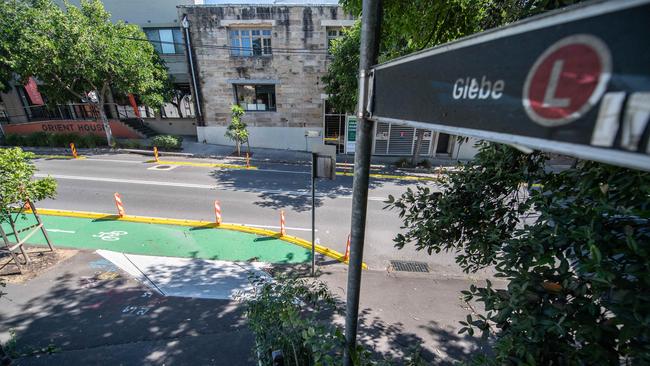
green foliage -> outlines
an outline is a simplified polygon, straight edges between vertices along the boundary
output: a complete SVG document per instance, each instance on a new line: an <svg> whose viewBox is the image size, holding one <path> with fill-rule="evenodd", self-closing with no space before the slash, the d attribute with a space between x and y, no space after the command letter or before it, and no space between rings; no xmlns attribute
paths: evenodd
<svg viewBox="0 0 650 366"><path fill-rule="evenodd" d="M485 287L472 286L463 292L466 302L474 299L484 304L486 313L476 317L468 316L461 331L473 334L476 328L495 337L494 356L481 356L475 360L477 364L538 364L542 365L585 364L647 364L650 360L650 253L646 244L650 242L650 174L591 162L578 162L575 167L559 173L545 172L544 167L545 158L537 153L526 155L510 147L483 143L474 161L459 168L440 181L442 193L423 187L408 191L396 200L390 196L388 207L398 209L405 231L394 239L398 247L412 245L431 254L445 251L456 252L456 260L467 273L491 266L508 284L506 289L496 289L488 280Z"/></svg>
<svg viewBox="0 0 650 366"><path fill-rule="evenodd" d="M167 150L180 150L182 147L182 143L183 139L181 136L165 135L157 135L152 140L152 144L160 149Z"/></svg>
<svg viewBox="0 0 650 366"><path fill-rule="evenodd" d="M326 286L320 282L310 283L302 279L280 278L276 281L271 282L262 278L257 278L254 283L258 290L255 296L246 300L246 314L250 328L254 332L260 361L265 365L272 365L272 351L281 350L284 356L286 366L295 366L319 364L337 364L341 358L341 351L344 346L345 342L342 332L337 327L317 321L317 313L335 311L335 304Z"/></svg>
<svg viewBox="0 0 650 366"><path fill-rule="evenodd" d="M4 136L4 144L8 146L25 146L25 142L26 138L22 135L14 134L9 134Z"/></svg>
<svg viewBox="0 0 650 366"><path fill-rule="evenodd" d="M360 35L360 21L357 20L354 26L344 31L342 37L333 41L330 52L332 56L331 62L329 63L327 73L322 79L325 86L325 92L329 95L328 102L338 110L342 112L349 113L354 112L356 106L358 77L359 57Z"/></svg>
<svg viewBox="0 0 650 366"><path fill-rule="evenodd" d="M383 62L431 47L442 44L485 30L521 19L529 16L577 2L577 0L412 0L408 1L382 1L381 35L379 48L379 62ZM327 74L323 79L329 102L338 110L349 113L353 112L356 106L358 79L360 32L359 21L342 38L334 43L333 58L328 67ZM360 15L362 0L341 0L340 3L349 14Z"/></svg>
<svg viewBox="0 0 650 366"><path fill-rule="evenodd" d="M102 137L95 135L82 135L81 138L81 142L79 146L79 147L86 148L95 148L99 146L104 146L106 145L106 141Z"/></svg>
<svg viewBox="0 0 650 366"><path fill-rule="evenodd" d="M162 105L167 76L166 68L158 56L140 28L120 21L113 23L100 0L81 0L79 8L64 1L64 10L51 0L15 0L0 2L0 80L2 76L2 65L19 75L24 80L32 75L44 84L39 85L51 102L66 102L72 99L80 100L90 91L97 91L99 100L102 106L110 87L118 94L137 93L151 108Z"/></svg>
<svg viewBox="0 0 650 366"><path fill-rule="evenodd" d="M121 148L132 149L141 149L144 147L140 140L121 140L120 142L119 140L117 145Z"/></svg>
<svg viewBox="0 0 650 366"><path fill-rule="evenodd" d="M34 202L48 198L55 198L57 184L53 178L49 177L41 179L32 179L33 175L36 170L35 166L29 161L35 156L32 153L26 152L19 148L10 148L6 149L0 149L0 182L3 182L0 186L0 222L5 221L10 213L10 205L20 204L28 200Z"/></svg>
<svg viewBox="0 0 650 366"><path fill-rule="evenodd" d="M342 365L345 340L342 330L327 319L341 312L324 282L281 276L271 281L267 278L256 278L252 280L256 291L254 296L245 299L248 323L255 336L256 344L256 356L262 365L272 365L272 352L281 351L284 357L284 366L321 365ZM418 366L426 364L420 354L419 345L413 345L403 360L373 360L370 352L360 346L355 347L352 357L355 365L363 366L400 364L410 366Z"/></svg>
<svg viewBox="0 0 650 366"><path fill-rule="evenodd" d="M5 139L5 144L9 146L51 147L62 147L69 148L69 143L74 143L77 148L94 148L98 146L106 146L106 141L103 137L94 135L82 135L70 133L55 133L37 132L26 135L8 134Z"/></svg>
<svg viewBox="0 0 650 366"><path fill-rule="evenodd" d="M231 122L227 128L225 136L236 144L237 156L241 155L241 145L248 141L249 133L247 129L247 125L242 121L242 117L245 115L245 111L239 105L233 104L231 107Z"/></svg>

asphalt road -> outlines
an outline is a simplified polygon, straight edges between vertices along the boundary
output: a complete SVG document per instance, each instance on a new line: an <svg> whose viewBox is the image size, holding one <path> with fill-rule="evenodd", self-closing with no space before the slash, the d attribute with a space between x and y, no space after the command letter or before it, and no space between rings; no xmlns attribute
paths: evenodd
<svg viewBox="0 0 650 366"><path fill-rule="evenodd" d="M36 159L35 163L39 171L36 176L52 175L59 183L57 198L38 203L44 208L88 211L112 213L116 211L113 196L114 191L121 194L127 214L148 216L205 220L214 220L213 201L220 200L224 222L252 225L278 230L280 210L285 210L287 233L311 240L311 200L309 167L283 164L267 164L259 166L259 170L234 170L208 167L174 166L169 170L152 169L155 164L145 162L149 158L136 155L96 155L83 160ZM416 260L429 263L434 273L443 276L464 276L455 264L452 254L429 255L410 248L397 250L391 241L400 230L400 221L395 211L385 210L383 201L390 195L399 195L409 187L415 186L414 181L371 179L368 206L368 218L364 259L371 269L380 270L387 268L390 260ZM317 184L316 236L320 244L344 252L350 224L352 177L339 176L333 181L320 180ZM434 185L429 181L418 183Z"/></svg>

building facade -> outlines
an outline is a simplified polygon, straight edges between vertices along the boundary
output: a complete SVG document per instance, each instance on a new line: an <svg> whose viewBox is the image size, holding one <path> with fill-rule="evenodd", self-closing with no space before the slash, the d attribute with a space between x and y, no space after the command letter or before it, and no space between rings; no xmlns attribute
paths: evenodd
<svg viewBox="0 0 650 366"><path fill-rule="evenodd" d="M244 120L248 125L251 146L269 148L309 151L312 143L323 143L337 145L337 153L354 153L355 122L350 123L350 117L335 111L327 102L322 79L326 73L329 60L328 47L332 40L340 36L343 29L354 25L354 17L345 13L336 1L263 1L235 4L230 1L213 0L209 5L182 5L178 7L179 19L187 25L200 107L202 111L202 123L197 128L198 141L215 144L233 145L224 135L230 120L230 107L236 103L246 111ZM375 155L410 156L416 147L417 131L410 127L378 123L374 134L373 151ZM468 159L475 153L472 144L457 144L454 137L425 130L420 151L423 157Z"/></svg>
<svg viewBox="0 0 650 366"><path fill-rule="evenodd" d="M198 83L198 92L205 125L197 128L199 141L220 144L232 144L223 136L230 121L230 109L233 104L239 104L246 112L244 120L248 125L251 146L309 151L311 143L323 141L323 124L324 102L322 76L326 73L328 56L327 52L328 34L339 34L341 29L353 25L353 16L344 13L341 7L330 2L305 5L287 3L250 5L200 5L179 7L179 19L187 18Z"/></svg>
<svg viewBox="0 0 650 366"><path fill-rule="evenodd" d="M156 132L180 135L196 135L196 116L193 99L191 93L187 57L183 40L182 29L177 16L176 6L182 4L193 4L195 0L156 0L155 4L147 0L103 0L104 7L110 14L114 22L122 21L126 23L140 26L147 37L167 66L176 91L174 100L166 104L158 114L151 109L141 105L137 107L137 113L125 95L112 95L106 112L111 120L129 120L140 116L144 124ZM34 89L30 90L27 85L15 84L9 92L0 94L0 123L21 123L54 120L87 120L96 118L96 112L88 111L88 106L78 101L64 105L44 105L43 101L47 102L47 95L34 97ZM67 3L79 7L80 0L71 0ZM64 1L55 0L60 6L64 6Z"/></svg>

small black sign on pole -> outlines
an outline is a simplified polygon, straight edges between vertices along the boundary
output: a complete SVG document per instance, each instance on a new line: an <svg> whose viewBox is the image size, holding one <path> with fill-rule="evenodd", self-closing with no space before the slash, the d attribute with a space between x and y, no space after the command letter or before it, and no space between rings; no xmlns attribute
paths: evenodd
<svg viewBox="0 0 650 366"><path fill-rule="evenodd" d="M322 178L331 180L335 180L336 156L336 146L321 144L316 144L312 146L312 160L311 181L312 193L311 191L312 205L312 228L311 232L312 252L311 275L315 277L315 211L316 207L315 196L315 192L316 188L315 184L317 178Z"/></svg>

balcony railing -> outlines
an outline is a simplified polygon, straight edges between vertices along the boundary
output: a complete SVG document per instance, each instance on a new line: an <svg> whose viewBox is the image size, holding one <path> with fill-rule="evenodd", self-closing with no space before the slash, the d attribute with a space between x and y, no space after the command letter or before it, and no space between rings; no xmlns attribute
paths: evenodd
<svg viewBox="0 0 650 366"><path fill-rule="evenodd" d="M11 123L31 122L49 120L95 120L99 119L99 113L97 109L94 105L85 103L71 103L69 104L30 106L15 110L0 110L0 122ZM162 110L161 118L194 118L194 110L193 106L189 100L183 99L179 105L178 108L171 103L167 103ZM110 119L112 115L111 108L119 120L138 118L132 106L128 105L110 104L106 103L104 107L106 116ZM151 119L155 118L155 113L154 109L144 106L138 106L139 118L146 119Z"/></svg>

